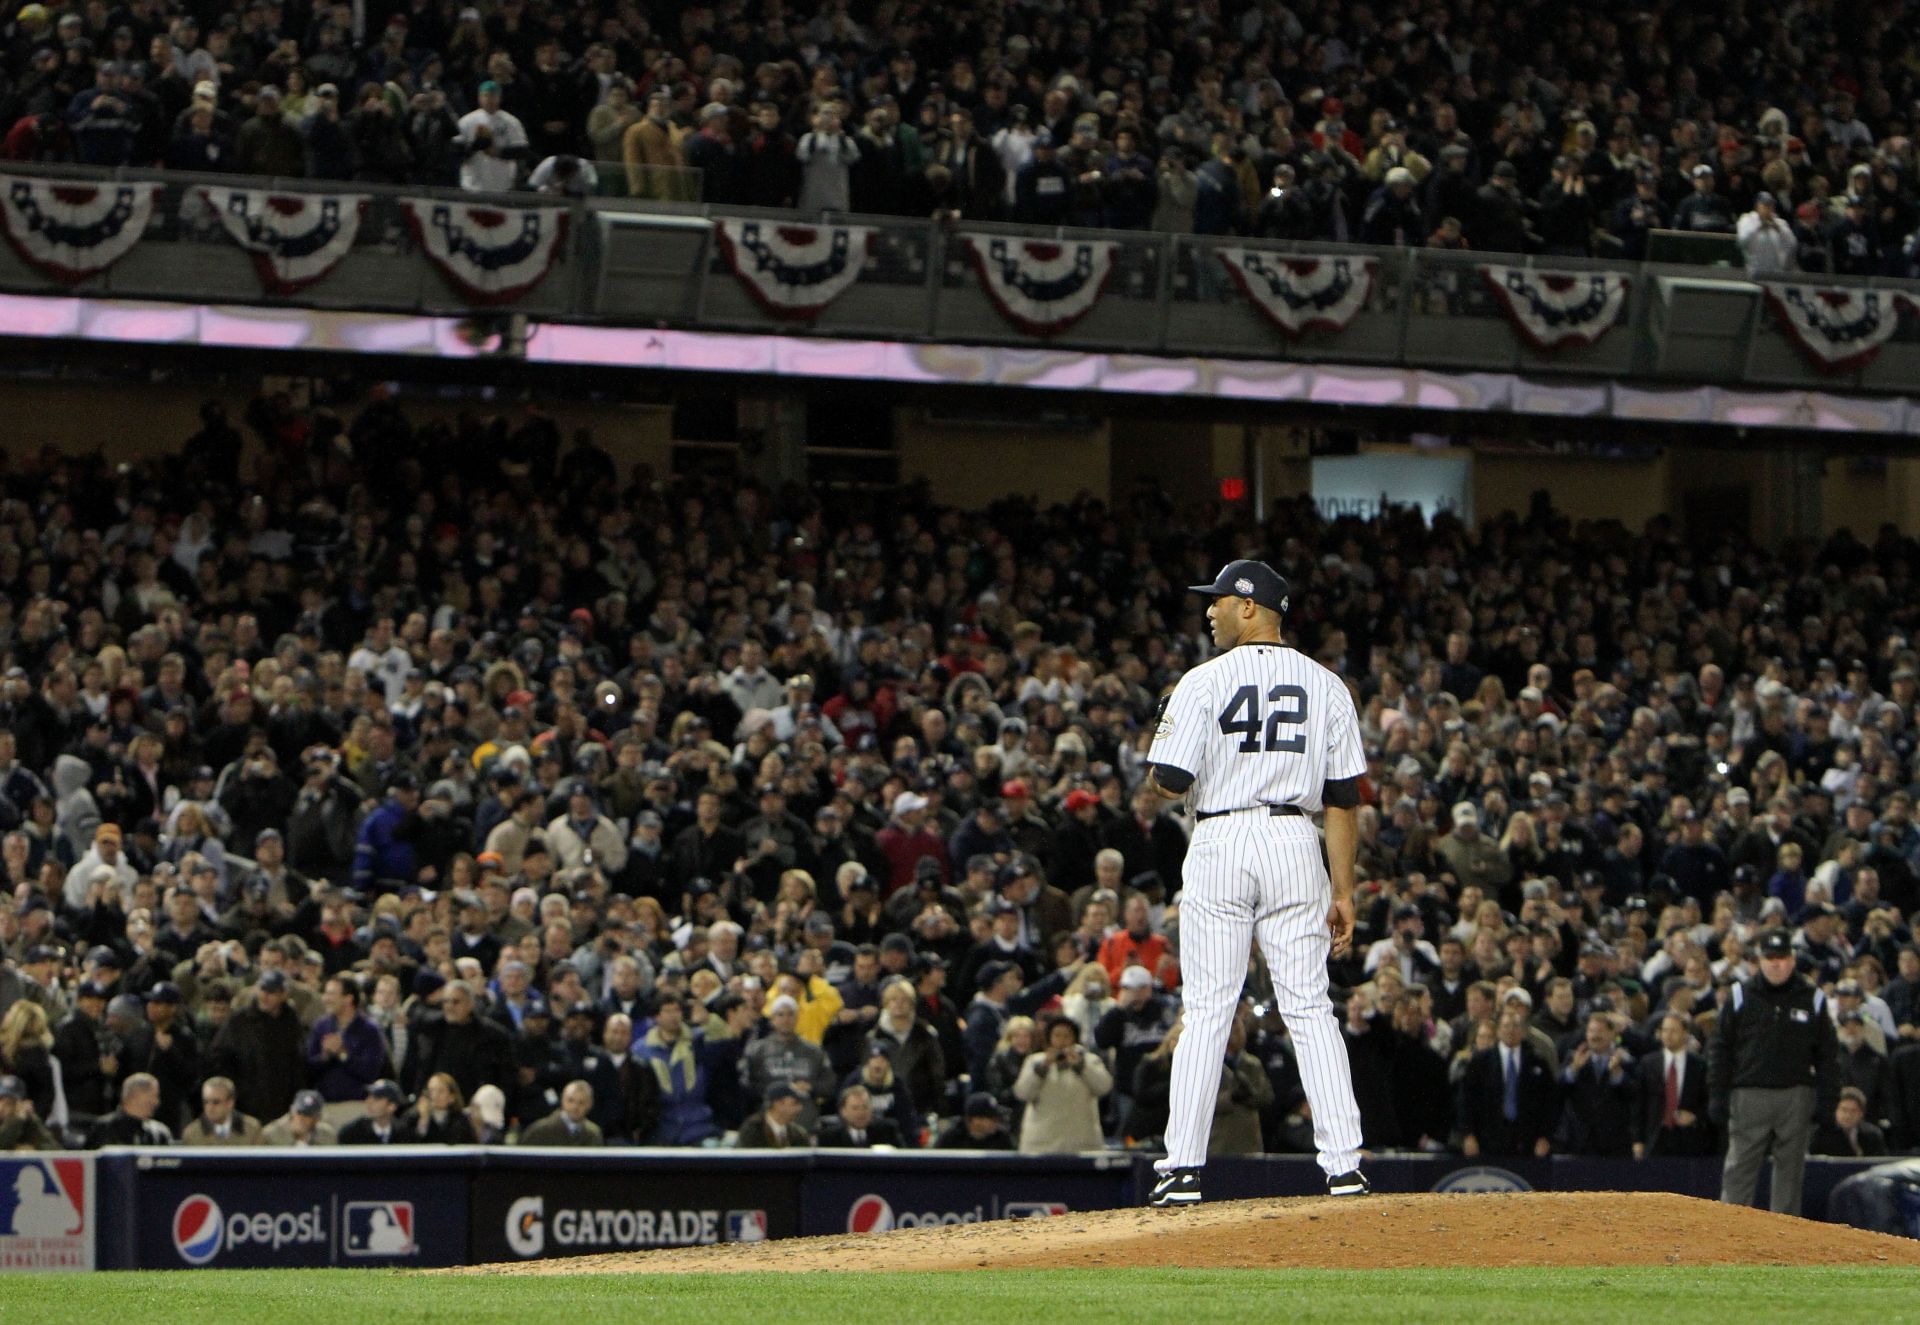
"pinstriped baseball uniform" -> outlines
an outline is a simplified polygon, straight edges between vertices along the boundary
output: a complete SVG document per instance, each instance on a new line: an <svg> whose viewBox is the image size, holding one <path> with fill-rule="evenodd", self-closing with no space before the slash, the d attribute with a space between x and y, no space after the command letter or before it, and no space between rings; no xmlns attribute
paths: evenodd
<svg viewBox="0 0 1920 1325"><path fill-rule="evenodd" d="M1330 884L1316 827L1306 814L1275 816L1266 807L1284 805L1319 811L1324 783L1361 776L1366 766L1354 704L1344 683L1331 671L1282 643L1245 643L1187 672L1171 694L1148 755L1150 762L1193 773L1190 802L1198 818L1186 860L1180 912L1180 960L1186 1023L1174 1057L1164 1170L1203 1166L1232 1019L1243 987L1251 941L1257 938L1272 973L1275 997L1293 1041L1312 1114L1320 1165L1329 1177L1357 1170L1362 1131L1345 1046L1328 994Z"/></svg>

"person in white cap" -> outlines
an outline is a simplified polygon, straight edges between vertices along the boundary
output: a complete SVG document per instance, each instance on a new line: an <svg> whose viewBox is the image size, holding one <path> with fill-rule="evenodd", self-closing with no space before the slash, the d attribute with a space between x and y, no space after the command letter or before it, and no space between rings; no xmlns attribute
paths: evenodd
<svg viewBox="0 0 1920 1325"><path fill-rule="evenodd" d="M1482 832L1479 811L1471 802L1462 801L1454 805L1451 816L1453 830L1434 846L1435 853L1461 886L1478 885L1486 895L1493 896L1512 879L1513 869L1511 862L1493 839Z"/></svg>
<svg viewBox="0 0 1920 1325"><path fill-rule="evenodd" d="M949 881L948 864L944 841L927 824L928 798L914 791L902 791L895 796L891 806L891 822L875 835L875 844L890 862L885 895L890 897L898 889L913 886L919 860L925 856L939 862L942 885Z"/></svg>

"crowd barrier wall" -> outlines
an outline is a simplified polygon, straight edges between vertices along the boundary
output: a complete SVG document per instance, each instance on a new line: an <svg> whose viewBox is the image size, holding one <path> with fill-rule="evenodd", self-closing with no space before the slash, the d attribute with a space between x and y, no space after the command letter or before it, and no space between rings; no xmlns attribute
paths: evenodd
<svg viewBox="0 0 1920 1325"><path fill-rule="evenodd" d="M1127 1207L1141 1202L1154 1180L1150 1155L1024 1156L976 1152L771 1152L400 1147L317 1151L185 1149L0 1156L0 1270L32 1270L446 1266L968 1223ZM1719 1191L1719 1160L1467 1159L1456 1156L1380 1156L1368 1162L1368 1174L1379 1192L1668 1191L1712 1200ZM1316 1195L1322 1176L1308 1156L1216 1158L1206 1169L1209 1199ZM1803 1214L1825 1220L1834 1188L1875 1162L1815 1159L1807 1165Z"/></svg>

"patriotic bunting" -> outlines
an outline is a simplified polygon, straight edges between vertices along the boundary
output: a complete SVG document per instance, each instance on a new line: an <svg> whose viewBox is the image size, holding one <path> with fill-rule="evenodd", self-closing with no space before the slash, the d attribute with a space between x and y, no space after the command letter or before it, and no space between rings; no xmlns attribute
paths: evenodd
<svg viewBox="0 0 1920 1325"><path fill-rule="evenodd" d="M1523 337L1538 351L1551 352L1567 345L1592 345L1619 321L1625 309L1629 283L1627 276L1606 272L1557 271L1500 266L1484 266L1479 269L1505 312Z"/></svg>
<svg viewBox="0 0 1920 1325"><path fill-rule="evenodd" d="M989 298L1011 323L1031 335L1050 336L1065 330L1093 308L1112 273L1119 243L1107 241L1034 241L1003 237L964 236Z"/></svg>
<svg viewBox="0 0 1920 1325"><path fill-rule="evenodd" d="M1877 355L1882 345L1898 330L1900 307L1920 313L1920 302L1906 294L1894 291L1768 283L1764 287L1767 299L1787 333L1814 366L1824 371L1838 373L1863 367Z"/></svg>
<svg viewBox="0 0 1920 1325"><path fill-rule="evenodd" d="M369 202L367 195L280 194L235 188L209 187L201 190L230 238L251 256L265 293L280 296L290 295L324 278L351 249Z"/></svg>
<svg viewBox="0 0 1920 1325"><path fill-rule="evenodd" d="M1311 330L1338 332L1344 330L1369 299L1377 265L1374 259L1355 257L1301 258L1241 247L1227 247L1214 250L1244 294L1286 337L1297 338Z"/></svg>
<svg viewBox="0 0 1920 1325"><path fill-rule="evenodd" d="M404 202L415 238L449 282L473 304L511 303L539 285L551 270L565 235L570 212L564 208L544 207L508 208L443 201L411 199Z"/></svg>
<svg viewBox="0 0 1920 1325"><path fill-rule="evenodd" d="M0 222L12 247L26 261L65 285L76 285L107 269L128 253L143 236L154 211L160 185L148 183L82 184L27 177L8 177L0 183Z"/></svg>
<svg viewBox="0 0 1920 1325"><path fill-rule="evenodd" d="M755 300L771 316L801 319L813 319L859 279L874 231L871 227L845 226L825 227L781 224L769 221L725 218L715 220L716 237L730 267Z"/></svg>

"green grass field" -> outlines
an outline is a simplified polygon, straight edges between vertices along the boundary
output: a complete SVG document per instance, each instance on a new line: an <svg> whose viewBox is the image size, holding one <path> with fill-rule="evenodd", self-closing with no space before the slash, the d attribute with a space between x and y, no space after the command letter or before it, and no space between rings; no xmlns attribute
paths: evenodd
<svg viewBox="0 0 1920 1325"><path fill-rule="evenodd" d="M971 1325L1043 1319L1050 1325L1217 1321L1362 1324L1366 1322L1574 1320L1586 1325L1788 1320L1866 1323L1912 1319L1920 1310L1920 1269L1656 1269L1568 1270L1276 1271L1097 1270L958 1273L667 1276L421 1277L385 1271L238 1271L9 1276L0 1290L0 1321L37 1325L269 1321L296 1324L438 1322L477 1325L599 1320L637 1311L692 1325L849 1325Z"/></svg>

